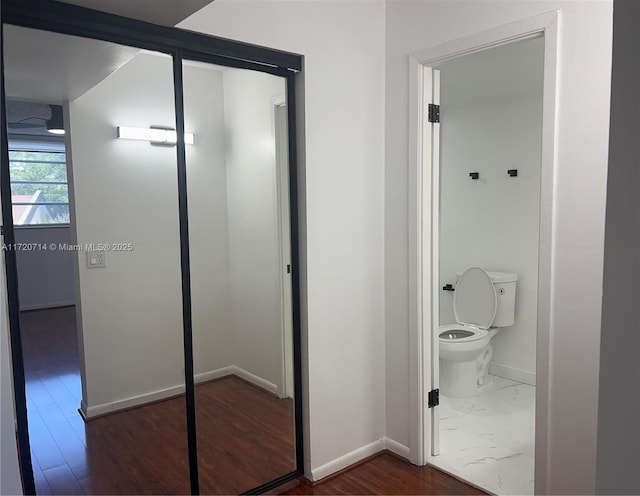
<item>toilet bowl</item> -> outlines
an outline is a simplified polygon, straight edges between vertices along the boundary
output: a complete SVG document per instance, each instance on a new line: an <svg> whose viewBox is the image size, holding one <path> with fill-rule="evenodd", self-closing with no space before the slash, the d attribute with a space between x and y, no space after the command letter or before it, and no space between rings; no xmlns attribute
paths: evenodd
<svg viewBox="0 0 640 496"><path fill-rule="evenodd" d="M440 390L441 394L455 398L463 398L475 395L489 387L491 383L488 377L488 368L493 352L491 341L501 328L511 326L514 322L516 273L489 272L479 267L471 267L458 277L454 295L454 312L457 323L439 327Z"/></svg>

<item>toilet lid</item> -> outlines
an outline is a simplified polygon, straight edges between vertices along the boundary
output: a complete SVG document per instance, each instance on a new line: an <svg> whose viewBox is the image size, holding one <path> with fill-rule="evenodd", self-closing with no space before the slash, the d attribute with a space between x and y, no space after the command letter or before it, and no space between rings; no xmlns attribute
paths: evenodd
<svg viewBox="0 0 640 496"><path fill-rule="evenodd" d="M488 273L483 269L479 267L471 267L464 272L459 279L455 288L453 304L456 322L460 324L472 325L484 329L488 329L494 321L497 309L497 297L494 284Z"/></svg>

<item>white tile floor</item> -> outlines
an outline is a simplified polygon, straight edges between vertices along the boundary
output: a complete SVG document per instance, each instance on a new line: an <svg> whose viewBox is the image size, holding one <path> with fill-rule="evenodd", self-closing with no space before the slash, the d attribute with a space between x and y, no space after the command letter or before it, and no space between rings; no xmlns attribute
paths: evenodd
<svg viewBox="0 0 640 496"><path fill-rule="evenodd" d="M430 459L430 463L489 492L500 495L533 495L534 465L534 421L535 387L493 376L493 385L486 391L471 398L457 399L440 396L440 454Z"/></svg>

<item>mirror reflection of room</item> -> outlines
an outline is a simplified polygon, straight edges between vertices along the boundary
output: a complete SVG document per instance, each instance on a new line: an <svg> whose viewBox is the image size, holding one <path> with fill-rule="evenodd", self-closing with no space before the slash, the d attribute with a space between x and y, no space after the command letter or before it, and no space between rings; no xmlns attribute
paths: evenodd
<svg viewBox="0 0 640 496"><path fill-rule="evenodd" d="M186 147L192 306L200 489L205 494L235 494L263 484L295 469L294 452L293 385L291 327L291 300L288 197L287 129L284 79L269 74L190 61L184 61L185 130L196 129L195 145Z"/></svg>
<svg viewBox="0 0 640 496"><path fill-rule="evenodd" d="M439 453L431 459L435 465L493 493L504 494L533 494L534 464L535 370L537 326L538 237L539 233L543 55L544 39L540 37L505 45L440 63L440 138L441 142L440 181L440 285L439 372L440 376Z"/></svg>
<svg viewBox="0 0 640 496"><path fill-rule="evenodd" d="M165 55L109 43L11 26L5 26L5 71L13 210L17 241L35 247L17 253L29 426L33 468L38 493L179 494L190 493L184 389L184 354L176 149L172 58ZM295 469L292 391L290 289L287 262L288 212L284 83L280 78L252 72L184 64L186 112L187 150L194 355L201 485L203 492L224 494L247 491ZM54 135L49 128L61 118L65 134ZM140 131L156 133L149 139L125 139ZM217 455L230 452L226 460Z"/></svg>
<svg viewBox="0 0 640 496"><path fill-rule="evenodd" d="M116 138L116 125L150 115L162 122L174 123L173 88L171 59L119 45L12 26L4 28L6 96L19 115L8 116L9 148L21 147L36 154L18 161L14 152L10 166L14 220L19 207L46 213L18 218L17 240L30 239L17 254L30 441L36 488L39 493L138 493L144 488L160 494L189 492L189 483L185 431L183 356L176 167L175 154L168 148L151 148L134 152ZM143 76L150 65L159 72L152 92L147 91ZM62 149L54 160L42 151L52 143L52 136L61 136L54 143ZM24 184L34 188L32 199L23 199ZM36 109L50 107L51 115L43 121Z"/></svg>

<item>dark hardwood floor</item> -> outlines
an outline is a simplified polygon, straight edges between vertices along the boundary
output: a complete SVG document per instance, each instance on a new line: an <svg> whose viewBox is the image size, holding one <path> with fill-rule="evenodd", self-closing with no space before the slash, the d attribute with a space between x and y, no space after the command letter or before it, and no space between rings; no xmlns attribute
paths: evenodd
<svg viewBox="0 0 640 496"><path fill-rule="evenodd" d="M196 386L196 416L198 432L198 453L201 494L239 494L295 470L293 401L280 399L234 376L230 376L224 379Z"/></svg>
<svg viewBox="0 0 640 496"><path fill-rule="evenodd" d="M26 312L21 315L23 346L24 351L28 417L33 467L37 494L187 494L189 487L184 399L179 398L95 419L85 423L78 413L81 397L81 388L75 322L75 308L69 307L51 310Z"/></svg>
<svg viewBox="0 0 640 496"><path fill-rule="evenodd" d="M27 312L21 316L27 390L27 402L32 456L37 494L190 494L184 397L179 397L95 419L85 423L77 412L81 397L81 389L77 343L75 335L75 309L71 307L52 310ZM290 471L294 467L292 401L279 399L233 376L196 386L196 395L201 494L237 494ZM313 486L302 479L293 481L269 493L277 494L485 494L431 467L417 467L386 452L351 469Z"/></svg>
<svg viewBox="0 0 640 496"><path fill-rule="evenodd" d="M38 494L186 494L190 493L186 426L185 401L183 396L93 419L85 423L77 412L81 398L81 389L77 343L75 336L75 309L69 308L23 313L21 317L25 365L28 416L33 466ZM294 469L293 414L292 400L282 400L234 376L229 376L196 386L196 405L201 493L206 494L235 494L246 491Z"/></svg>
<svg viewBox="0 0 640 496"><path fill-rule="evenodd" d="M279 487L269 494L304 495L483 495L487 494L429 466L418 467L388 452L384 452L354 467L313 485L303 480L296 480Z"/></svg>

